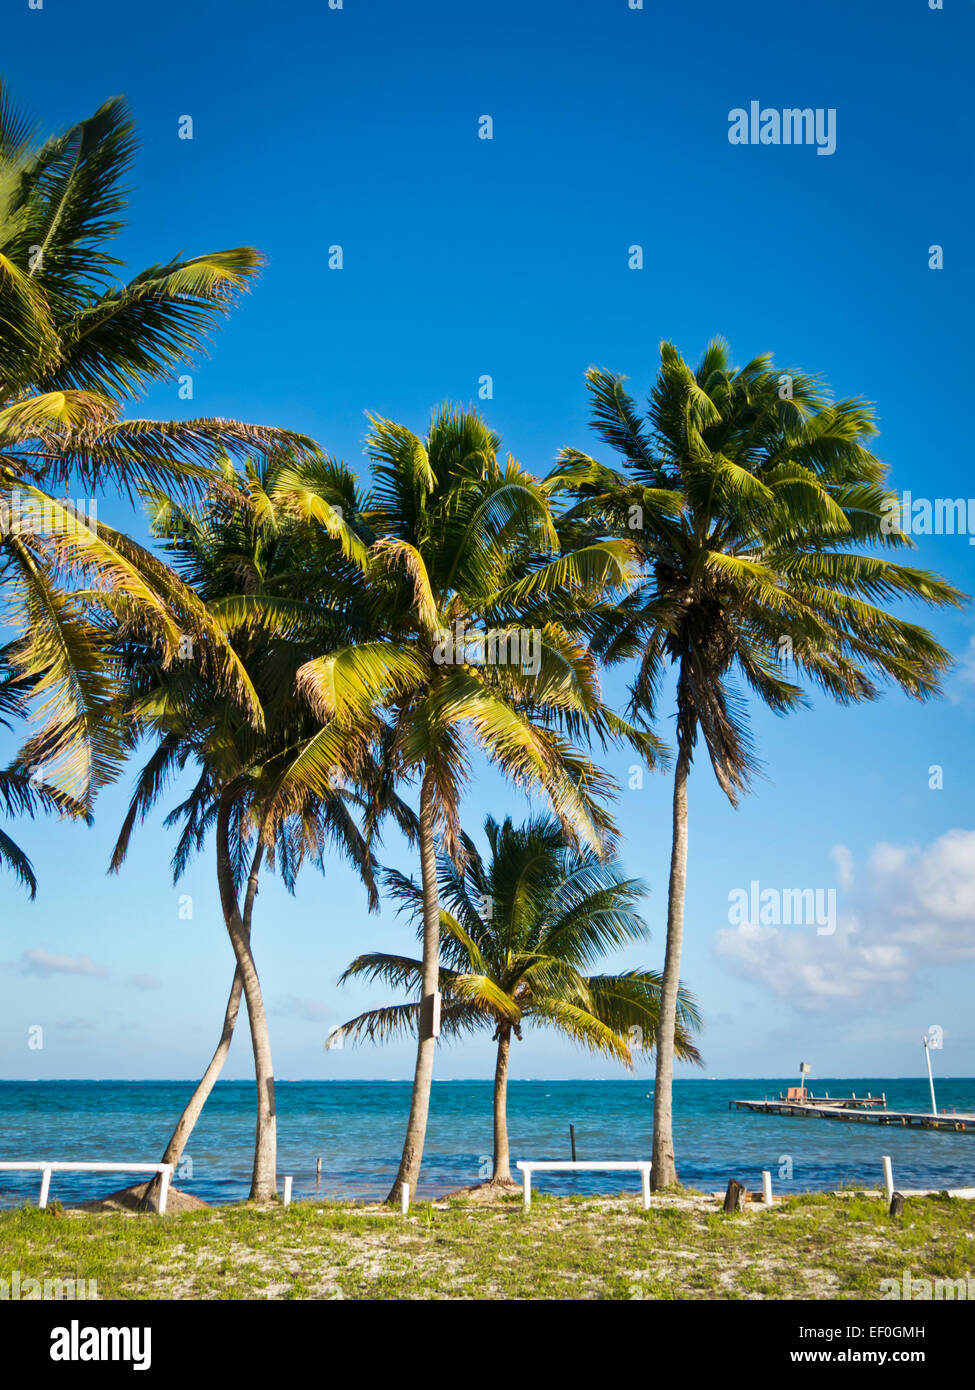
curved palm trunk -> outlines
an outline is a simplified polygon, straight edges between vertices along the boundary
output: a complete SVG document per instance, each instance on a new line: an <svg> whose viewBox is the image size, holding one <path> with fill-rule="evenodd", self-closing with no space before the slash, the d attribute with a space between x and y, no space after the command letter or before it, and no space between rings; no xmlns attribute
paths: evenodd
<svg viewBox="0 0 975 1390"><path fill-rule="evenodd" d="M675 1163L672 1116L672 1093L675 1031L684 920L688 834L687 785L689 758L683 750L678 756L675 772L673 800L673 834L669 886L667 936L664 971L662 978L656 1060L651 1186L656 1190L677 1184L678 1178Z"/></svg>
<svg viewBox="0 0 975 1390"><path fill-rule="evenodd" d="M409 1118L400 1165L387 1201L398 1202L404 1182L408 1185L410 1198L414 1197L421 1165L429 1107L436 1043L433 1031L433 997L439 987L439 953L440 919L434 834L435 822L433 775L426 770L421 787L419 823L419 837L423 904L422 999L415 1070Z"/></svg>
<svg viewBox="0 0 975 1390"><path fill-rule="evenodd" d="M234 886L229 840L230 802L223 796L219 802L216 828L218 881L225 920L240 974L243 993L247 1004L254 1058L257 1096L257 1129L250 1201L270 1201L276 1191L276 1118L273 1069L267 1021L259 980L247 930L240 913ZM251 875L256 892L256 876Z"/></svg>
<svg viewBox="0 0 975 1390"><path fill-rule="evenodd" d="M506 1109L511 1025L502 1025L499 1035L493 1099L494 1137L494 1150L492 1184L515 1186L510 1171L510 1161Z"/></svg>
<svg viewBox="0 0 975 1390"><path fill-rule="evenodd" d="M240 970L236 967L226 1008L220 1039L208 1066L185 1107L172 1134L160 1161L177 1167L183 1155L186 1144L221 1072L232 1043L242 995L242 978ZM260 867L265 847L259 843L255 851L248 880L243 916L243 923L249 941L250 937L254 902L257 892ZM142 1205L157 1209L161 1188L161 1176L157 1175L146 1190Z"/></svg>
<svg viewBox="0 0 975 1390"><path fill-rule="evenodd" d="M208 1066L181 1115L167 1145L160 1161L178 1167L187 1142L224 1064L231 1043L239 1009L242 987L240 971L236 969L226 1009L220 1040ZM157 1210L161 1188L161 1175L157 1175L148 1186L142 1204Z"/></svg>

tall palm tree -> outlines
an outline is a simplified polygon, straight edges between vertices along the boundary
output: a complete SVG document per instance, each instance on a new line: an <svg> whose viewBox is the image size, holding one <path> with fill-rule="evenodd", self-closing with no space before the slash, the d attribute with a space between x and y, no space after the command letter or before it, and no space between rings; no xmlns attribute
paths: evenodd
<svg viewBox="0 0 975 1390"><path fill-rule="evenodd" d="M511 1038L521 1039L523 1025L551 1028L590 1050L632 1067L634 1051L648 1052L655 1046L659 1019L660 975L647 969L597 975L585 973L607 953L645 939L650 932L635 908L645 889L639 881L625 878L617 862L602 862L592 850L568 846L558 820L539 816L516 828L509 817L501 826L490 816L484 824L491 855L486 863L473 842L464 834L465 865L461 869L449 854L438 857L442 953L439 986L443 998L442 1033L449 1037L488 1028L497 1044L493 1100L494 1140L492 1187L514 1188L510 1167L506 1104ZM378 979L421 995L423 962L400 954L370 953L358 956L340 977L340 984L355 978ZM342 1037L377 1041L419 1027L420 1002L370 1009L341 1027ZM681 988L678 996L675 1047L683 1060L701 1061L690 1036L701 1024L693 999ZM423 931L423 889L398 871L386 871L385 886Z"/></svg>
<svg viewBox="0 0 975 1390"><path fill-rule="evenodd" d="M445 407L437 412L424 439L391 420L374 419L366 446L373 465L372 488L356 524L369 547L365 562L365 600L370 638L311 662L299 672L299 683L326 725L294 761L297 783L323 789L347 713L374 706L382 682L391 725L386 757L394 777L419 779L419 850L424 909L422 1004L411 1105L402 1157L389 1200L395 1200L404 1184L415 1192L422 1157L437 1036L440 918L436 868L437 839L447 854L460 852L459 802L470 771L471 742L516 784L542 792L570 838L604 852L611 823L602 800L613 785L573 739L626 740L651 764L660 746L651 733L616 716L601 700L594 661L564 623L600 591L617 591L627 580L630 546L624 539L598 539L567 554L560 550L548 491L513 459L499 461L500 439L475 412Z"/></svg>
<svg viewBox="0 0 975 1390"><path fill-rule="evenodd" d="M149 633L140 633L137 616L116 624L115 641L128 678L124 709L131 740L149 736L158 743L138 779L110 867L117 872L124 859L134 826L150 812L174 774L195 765L199 776L190 794L167 818L167 825L183 824L172 865L176 880L213 831L222 913L237 965L218 1046L165 1151L163 1161L176 1164L229 1051L242 993L247 1003L257 1083L257 1125L251 1199L268 1201L276 1187L276 1131L273 1069L267 1020L250 933L261 868L277 869L291 892L301 865L310 858L324 869L323 852L331 842L352 861L363 877L373 908L378 904L370 845L382 814L392 812L409 835L415 818L378 774L367 748L373 729L351 728L337 750L321 792L290 779L287 794L281 796L281 775L319 725L298 688L296 676L309 657L349 640L352 617L347 605L354 594L340 542L311 528L277 505L281 477L294 478L277 460L236 472L228 463L203 508L181 506L157 495L153 500L154 527L180 575L199 595L213 621L219 623L253 683L264 717L260 728L193 663L172 669L159 664ZM351 478L336 478L347 496ZM355 810L361 810L365 833L355 821Z"/></svg>
<svg viewBox="0 0 975 1390"><path fill-rule="evenodd" d="M0 596L4 620L22 633L10 657L32 684L33 708L43 724L22 753L20 770L34 776L38 767L87 813L95 790L117 772L124 751L119 729L110 718L113 684L101 627L89 620L89 604L103 592L137 606L154 627L166 661L176 661L181 637L193 634L199 659L210 663L227 688L256 712L253 693L219 633L192 594L142 548L56 494L73 486L89 493L106 483L126 495L144 484L184 490L198 485L222 453L242 454L308 443L279 431L213 418L169 422L121 418L129 401L200 353L209 331L253 280L262 259L252 248L237 248L153 266L124 283L108 244L124 227L124 182L135 151L134 127L123 99L108 100L94 115L43 143L0 85ZM84 594L64 588L66 576L96 592Z"/></svg>
<svg viewBox="0 0 975 1390"><path fill-rule="evenodd" d="M887 490L885 466L867 446L877 431L872 408L858 400L833 400L818 381L799 372L781 373L765 354L736 369L722 340L712 341L695 372L668 342L643 416L617 376L594 368L587 373L595 433L623 459L622 467L606 467L578 450L565 450L549 483L576 494L564 522L571 534L630 534L642 551L642 578L615 609L600 611L593 645L605 661L637 657L631 707L651 719L657 714L663 673L672 667L676 678L676 755L667 938L656 1068L652 1181L656 1189L677 1182L672 1123L673 1038L684 921L687 850L687 782L697 738L702 737L719 785L734 806L755 768L743 695L749 690L778 714L806 703L803 687L787 677L790 668L841 703L872 700L886 682L921 700L935 694L951 657L925 629L887 610L883 603L914 599L932 606L959 604L960 592L938 575L893 562L884 551L913 543L888 525L895 497Z"/></svg>

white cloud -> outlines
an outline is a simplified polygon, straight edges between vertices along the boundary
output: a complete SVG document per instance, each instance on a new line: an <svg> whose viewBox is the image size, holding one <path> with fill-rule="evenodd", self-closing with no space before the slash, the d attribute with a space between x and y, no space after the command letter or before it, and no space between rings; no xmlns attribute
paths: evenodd
<svg viewBox="0 0 975 1390"><path fill-rule="evenodd" d="M161 988L161 982L157 977L147 974L135 974L128 977L126 983L131 987L142 990L153 990Z"/></svg>
<svg viewBox="0 0 975 1390"><path fill-rule="evenodd" d="M54 974L66 974L105 978L109 973L107 967L98 965L87 955L81 954L76 957L68 955L49 952L43 949L35 948L24 952L21 958L21 968L26 973L47 976Z"/></svg>
<svg viewBox="0 0 975 1390"><path fill-rule="evenodd" d="M307 1022L322 1023L330 1017L330 1011L328 1007L323 1001L289 996L268 1010L274 1016L295 1018Z"/></svg>
<svg viewBox="0 0 975 1390"><path fill-rule="evenodd" d="M837 877L839 886L845 890L852 888L855 880L852 853L848 847L837 844L831 849L831 855L837 867Z"/></svg>
<svg viewBox="0 0 975 1390"><path fill-rule="evenodd" d="M924 847L878 843L869 855L865 884L854 894L853 858L842 845L832 851L845 897L833 935L820 935L808 928L745 925L718 930L714 938L715 951L737 973L760 984L801 1011L824 1011L855 1000L881 1009L912 994L918 976L931 966L948 966L975 959L975 831L955 829Z"/></svg>
<svg viewBox="0 0 975 1390"><path fill-rule="evenodd" d="M957 705L971 696L972 688L975 684L975 634L969 640L965 651L960 654L944 688L950 702Z"/></svg>

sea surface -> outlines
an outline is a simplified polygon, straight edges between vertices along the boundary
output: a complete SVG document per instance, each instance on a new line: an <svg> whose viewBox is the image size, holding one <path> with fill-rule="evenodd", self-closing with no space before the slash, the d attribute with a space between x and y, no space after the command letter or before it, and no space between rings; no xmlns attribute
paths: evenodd
<svg viewBox="0 0 975 1390"><path fill-rule="evenodd" d="M776 1118L729 1110L730 1099L777 1097L795 1078L675 1082L675 1133L679 1175L685 1185L707 1191L722 1190L731 1177L758 1188L763 1168L771 1171L776 1193L882 1185L882 1154L891 1155L895 1185L912 1188L975 1186L975 1133L934 1133L821 1120ZM294 1198L373 1199L385 1197L396 1172L411 1097L409 1081L278 1082L278 1176L294 1175ZM158 1160L194 1083L158 1081L0 1082L0 1160ZM569 1159L571 1125L575 1127L578 1159L621 1160L650 1157L653 1080L511 1081L507 1092L512 1163L517 1159ZM489 1177L492 1136L492 1082L477 1080L434 1082L419 1198L435 1196ZM215 1204L247 1197L253 1146L253 1082L219 1082L191 1138L177 1186ZM890 1109L930 1110L927 1079L816 1079L815 1094L885 1094ZM544 1174L535 1179L540 1190L562 1193L638 1191L638 1176ZM53 1175L51 1197L69 1204L105 1194L137 1179L110 1174ZM975 1080L953 1079L937 1083L938 1109L975 1112ZM40 1175L0 1173L0 1207L36 1201ZM322 1156L322 1182L316 1185L316 1159Z"/></svg>

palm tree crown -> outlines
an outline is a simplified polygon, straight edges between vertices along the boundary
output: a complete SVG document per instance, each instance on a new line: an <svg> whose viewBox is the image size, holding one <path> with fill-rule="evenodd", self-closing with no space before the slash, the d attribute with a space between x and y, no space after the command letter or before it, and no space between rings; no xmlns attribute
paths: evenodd
<svg viewBox="0 0 975 1390"><path fill-rule="evenodd" d="M766 354L735 370L723 341L712 342L695 372L668 342L643 416L617 376L592 368L588 374L596 434L623 458L623 468L608 467L577 450L565 450L550 481L576 498L561 522L567 536L631 535L642 556L641 577L621 602L591 615L592 646L606 662L635 657L638 665L631 693L632 711L655 717L664 673L675 669L677 741L668 924L655 1095L653 1186L676 1183L671 1116L672 1060L683 924L687 847L687 778L697 739L702 736L718 782L734 805L755 769L743 695L749 690L780 714L806 701L805 691L790 669L842 702L874 699L885 682L921 699L936 692L950 655L925 629L883 608L885 602L915 599L930 605L958 604L963 596L938 575L891 561L885 552L912 542L889 526L893 497L885 485L886 468L868 446L877 429L871 409L859 400L833 401L818 381L801 373L778 373Z"/></svg>

